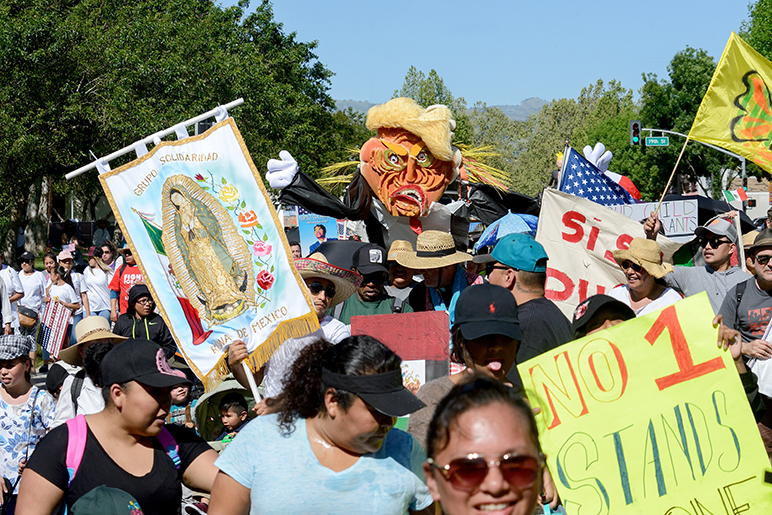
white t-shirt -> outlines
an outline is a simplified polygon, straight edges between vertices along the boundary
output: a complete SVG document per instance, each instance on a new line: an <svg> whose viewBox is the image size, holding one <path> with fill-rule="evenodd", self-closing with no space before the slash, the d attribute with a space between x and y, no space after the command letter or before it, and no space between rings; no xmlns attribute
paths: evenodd
<svg viewBox="0 0 772 515"><path fill-rule="evenodd" d="M36 270L32 274L28 275L21 271L18 275L24 293L24 297L18 301L19 304L34 310L40 314L43 299L45 295L46 279L42 273Z"/></svg>
<svg viewBox="0 0 772 515"><path fill-rule="evenodd" d="M70 275L72 280L75 291L78 294L77 301L80 305L79 309L75 311L74 315L78 315L84 313L84 307L82 299L80 294L88 292L82 274L73 271Z"/></svg>
<svg viewBox="0 0 772 515"><path fill-rule="evenodd" d="M83 385L77 400L78 407L77 411L77 415L88 415L100 412L104 409L104 403L101 388L95 386L90 378L86 376L83 381ZM76 416L75 409L72 400L72 394L71 390L75 379L75 375L68 375L65 379L61 389L60 395L56 404L55 417L50 429L57 427Z"/></svg>
<svg viewBox="0 0 772 515"><path fill-rule="evenodd" d="M642 316L673 304L683 299L683 296L668 286L659 297L645 306L634 311L637 317ZM625 284L616 287L609 291L608 295L615 299L620 301L632 308L629 291L629 286Z"/></svg>
<svg viewBox="0 0 772 515"><path fill-rule="evenodd" d="M89 302L90 310L93 313L99 311L110 309L110 297L108 285L112 277L113 273L107 273L97 267L93 269L89 268L85 269L82 275L84 280Z"/></svg>
<svg viewBox="0 0 772 515"><path fill-rule="evenodd" d="M16 293L23 293L24 291L16 270L9 266L4 268L0 272L0 276L5 284L7 294L9 298ZM18 328L17 300L10 303L13 318L12 325L14 328Z"/></svg>

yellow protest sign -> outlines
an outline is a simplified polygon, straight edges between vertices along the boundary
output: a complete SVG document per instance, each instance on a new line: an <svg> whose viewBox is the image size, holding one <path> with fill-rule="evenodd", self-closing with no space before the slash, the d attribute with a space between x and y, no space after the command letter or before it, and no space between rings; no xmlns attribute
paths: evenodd
<svg viewBox="0 0 772 515"><path fill-rule="evenodd" d="M731 355L716 347L716 329L710 324L714 315L706 295L700 294L648 315L624 323L567 344L517 366L532 404L543 408L537 416L542 443L552 475L568 513L573 515L632 514L661 515L708 515L750 513L765 513L772 504L772 486L763 482L764 472L771 467Z"/></svg>

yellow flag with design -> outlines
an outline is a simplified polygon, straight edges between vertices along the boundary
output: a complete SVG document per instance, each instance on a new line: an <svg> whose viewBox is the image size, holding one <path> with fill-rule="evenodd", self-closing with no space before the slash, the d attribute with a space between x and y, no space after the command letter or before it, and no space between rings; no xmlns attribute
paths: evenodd
<svg viewBox="0 0 772 515"><path fill-rule="evenodd" d="M772 89L772 63L733 32L730 37L711 80L708 90L702 101L688 138L722 147L749 159L768 171L772 172Z"/></svg>

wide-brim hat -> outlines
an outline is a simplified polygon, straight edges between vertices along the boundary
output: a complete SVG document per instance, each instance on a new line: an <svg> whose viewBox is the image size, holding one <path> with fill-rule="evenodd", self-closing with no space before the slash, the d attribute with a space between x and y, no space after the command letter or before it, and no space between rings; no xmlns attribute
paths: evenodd
<svg viewBox="0 0 772 515"><path fill-rule="evenodd" d="M655 241L643 238L634 238L627 250L614 250L613 256L618 265L621 267L624 261L630 261L640 266L655 278L662 278L667 274L673 272L673 268L671 264L667 263L662 263L662 255L660 247Z"/></svg>
<svg viewBox="0 0 772 515"><path fill-rule="evenodd" d="M405 240L394 240L391 244L388 253L387 257L387 261L397 261L397 255L403 253L413 253L414 250L411 243Z"/></svg>
<svg viewBox="0 0 772 515"><path fill-rule="evenodd" d="M110 324L106 319L100 316L90 316L81 320L75 327L76 344L68 347L60 351L59 356L64 362L74 366L82 366L82 359L79 350L86 343L97 341L110 341L114 346L128 338L116 335L110 331Z"/></svg>
<svg viewBox="0 0 772 515"><path fill-rule="evenodd" d="M746 250L750 253L754 253L761 248L766 247L772 247L772 231L768 228L764 228L755 238L752 246Z"/></svg>
<svg viewBox="0 0 772 515"><path fill-rule="evenodd" d="M302 258L294 260L295 266L303 279L308 279L317 277L328 280L335 286L336 294L332 299L330 307L334 306L344 301L353 294L361 283L362 279L361 275L351 270L346 269L330 264L323 254L317 252L306 258Z"/></svg>
<svg viewBox="0 0 772 515"><path fill-rule="evenodd" d="M747 251L753 246L755 239L760 233L758 230L753 230L743 234L742 239L744 249Z"/></svg>
<svg viewBox="0 0 772 515"><path fill-rule="evenodd" d="M463 263L472 260L472 256L465 252L461 252L456 249L452 234L441 231L427 230L418 235L416 243L416 250L412 252L399 253L396 257L396 261L407 268L423 270L436 268Z"/></svg>

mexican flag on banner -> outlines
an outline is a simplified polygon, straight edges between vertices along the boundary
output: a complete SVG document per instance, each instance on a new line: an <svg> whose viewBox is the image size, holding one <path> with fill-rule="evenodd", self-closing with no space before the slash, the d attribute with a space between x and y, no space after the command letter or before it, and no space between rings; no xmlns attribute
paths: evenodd
<svg viewBox="0 0 772 515"><path fill-rule="evenodd" d="M740 188L736 190L724 190L723 193L725 198L727 202L736 201L744 201L748 198L747 194L743 188Z"/></svg>

